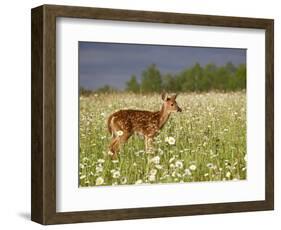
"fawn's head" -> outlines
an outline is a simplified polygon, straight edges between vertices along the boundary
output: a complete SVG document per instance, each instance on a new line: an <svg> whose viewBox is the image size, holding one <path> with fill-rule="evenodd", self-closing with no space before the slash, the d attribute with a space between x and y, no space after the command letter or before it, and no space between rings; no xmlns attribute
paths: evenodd
<svg viewBox="0 0 281 230"><path fill-rule="evenodd" d="M167 93L162 93L162 100L164 101L163 105L165 109L168 113L175 112L182 112L182 110L178 105L176 101L177 95L178 94L171 95L173 96L168 96Z"/></svg>

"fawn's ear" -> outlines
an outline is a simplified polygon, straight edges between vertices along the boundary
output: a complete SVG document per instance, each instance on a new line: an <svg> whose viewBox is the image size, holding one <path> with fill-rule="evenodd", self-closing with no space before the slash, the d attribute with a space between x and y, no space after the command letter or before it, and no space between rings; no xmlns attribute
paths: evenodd
<svg viewBox="0 0 281 230"><path fill-rule="evenodd" d="M176 94L175 94L171 96L171 99L176 100L176 99L178 95Z"/></svg>
<svg viewBox="0 0 281 230"><path fill-rule="evenodd" d="M168 97L166 92L163 92L161 96L163 101L166 101Z"/></svg>

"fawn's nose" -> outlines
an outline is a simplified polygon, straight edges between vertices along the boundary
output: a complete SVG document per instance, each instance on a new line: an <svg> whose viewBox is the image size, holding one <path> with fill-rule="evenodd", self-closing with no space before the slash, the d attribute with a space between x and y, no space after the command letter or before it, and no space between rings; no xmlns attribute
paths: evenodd
<svg viewBox="0 0 281 230"><path fill-rule="evenodd" d="M178 106L177 112L182 112L182 109L179 107Z"/></svg>

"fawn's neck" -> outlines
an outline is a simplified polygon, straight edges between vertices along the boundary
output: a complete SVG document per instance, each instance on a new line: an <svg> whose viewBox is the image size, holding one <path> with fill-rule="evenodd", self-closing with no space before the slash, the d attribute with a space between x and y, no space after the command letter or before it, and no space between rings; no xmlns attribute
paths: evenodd
<svg viewBox="0 0 281 230"><path fill-rule="evenodd" d="M159 127L160 129L164 126L168 119L170 115L169 111L168 113L167 111L164 106L164 104L161 108L161 110L159 112Z"/></svg>

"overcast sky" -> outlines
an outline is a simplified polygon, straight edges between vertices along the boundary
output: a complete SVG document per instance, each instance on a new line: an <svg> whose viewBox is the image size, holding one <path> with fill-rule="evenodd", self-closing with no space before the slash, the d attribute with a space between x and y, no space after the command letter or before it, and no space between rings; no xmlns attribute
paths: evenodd
<svg viewBox="0 0 281 230"><path fill-rule="evenodd" d="M226 64L227 62L231 62L235 65L246 64L246 49L214 48L178 46L149 45L135 44L104 43L95 42L79 42L79 80L80 86L89 89L96 89L107 84L119 89L124 89L126 81L130 79L131 75L135 74L140 81L142 71L148 67L151 63L155 64L162 73L177 73L188 67L193 66L197 61L200 65L204 66L209 63L213 63L219 66Z"/></svg>

